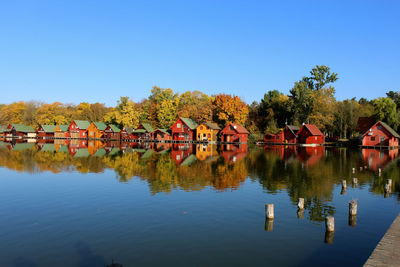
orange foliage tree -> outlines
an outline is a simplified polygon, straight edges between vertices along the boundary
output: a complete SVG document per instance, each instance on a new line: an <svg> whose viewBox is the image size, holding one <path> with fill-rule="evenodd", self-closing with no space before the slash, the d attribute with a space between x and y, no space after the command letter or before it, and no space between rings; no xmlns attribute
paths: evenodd
<svg viewBox="0 0 400 267"><path fill-rule="evenodd" d="M240 124L244 125L247 119L249 111L246 102L242 101L240 97L226 94L220 94L215 97L213 102L214 106L213 116L215 121L224 126L227 122L231 122Z"/></svg>

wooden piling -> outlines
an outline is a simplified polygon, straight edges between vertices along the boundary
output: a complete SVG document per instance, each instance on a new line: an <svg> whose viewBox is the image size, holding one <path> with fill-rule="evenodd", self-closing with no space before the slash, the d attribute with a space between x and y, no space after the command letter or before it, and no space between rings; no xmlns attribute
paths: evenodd
<svg viewBox="0 0 400 267"><path fill-rule="evenodd" d="M274 204L267 204L265 205L266 213L266 218L270 219L274 219Z"/></svg>
<svg viewBox="0 0 400 267"><path fill-rule="evenodd" d="M355 171L355 168L352 168L352 172L354 175Z"/></svg>
<svg viewBox="0 0 400 267"><path fill-rule="evenodd" d="M273 225L274 221L275 220L271 219L266 218L265 223L265 228L264 226L265 231L272 232L273 230Z"/></svg>
<svg viewBox="0 0 400 267"><path fill-rule="evenodd" d="M302 210L303 208L304 210L304 198L299 198L298 201L298 205L297 203L298 209Z"/></svg>
<svg viewBox="0 0 400 267"><path fill-rule="evenodd" d="M391 188L392 184L392 179L387 179L386 184L390 186Z"/></svg>
<svg viewBox="0 0 400 267"><path fill-rule="evenodd" d="M334 242L334 232L332 231L326 231L325 233L325 237L324 242L328 244L333 244Z"/></svg>
<svg viewBox="0 0 400 267"><path fill-rule="evenodd" d="M304 209L298 209L297 212L297 218L300 219L304 219Z"/></svg>
<svg viewBox="0 0 400 267"><path fill-rule="evenodd" d="M325 224L327 233L328 232L334 232L335 225L334 222L334 217L330 216L327 216L325 219Z"/></svg>
<svg viewBox="0 0 400 267"><path fill-rule="evenodd" d="M349 202L349 215L354 216L358 215L357 214L357 201L355 200L353 200Z"/></svg>
<svg viewBox="0 0 400 267"><path fill-rule="evenodd" d="M349 214L348 218L348 222L349 226L354 227L356 226L357 220L357 216L353 216Z"/></svg>
<svg viewBox="0 0 400 267"><path fill-rule="evenodd" d="M346 180L342 180L342 188L346 189L347 187L347 181Z"/></svg>
<svg viewBox="0 0 400 267"><path fill-rule="evenodd" d="M360 167L360 171L364 170L363 169L363 167Z"/></svg>

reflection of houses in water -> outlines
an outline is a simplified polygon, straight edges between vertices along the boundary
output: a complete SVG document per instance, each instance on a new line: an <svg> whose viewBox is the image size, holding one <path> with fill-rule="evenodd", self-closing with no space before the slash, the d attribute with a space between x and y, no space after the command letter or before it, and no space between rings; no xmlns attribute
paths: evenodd
<svg viewBox="0 0 400 267"><path fill-rule="evenodd" d="M87 140L77 139L71 139L73 140L68 140L68 149L71 155L72 156L73 156L77 153L79 149L87 149Z"/></svg>
<svg viewBox="0 0 400 267"><path fill-rule="evenodd" d="M247 154L247 144L224 144L222 145L221 146L221 154L227 162L235 162L241 160L245 158Z"/></svg>
<svg viewBox="0 0 400 267"><path fill-rule="evenodd" d="M369 169L376 171L380 168L382 168L388 164L390 162L397 158L399 154L399 149L390 149L392 150L384 149L374 149L370 148L372 149L362 149L361 153L364 161L368 164Z"/></svg>
<svg viewBox="0 0 400 267"><path fill-rule="evenodd" d="M151 147L155 152L159 152L168 151L172 146L172 144L170 143L151 143Z"/></svg>
<svg viewBox="0 0 400 267"><path fill-rule="evenodd" d="M176 143L178 144L173 144L171 148L171 152L170 155L175 162L175 163L179 165L188 157L192 154L193 154L193 146L192 144L184 143Z"/></svg>
<svg viewBox="0 0 400 267"><path fill-rule="evenodd" d="M90 154L90 155L94 155L97 151L99 149L104 147L104 143L102 141L96 140L90 140L89 142L88 140L87 148Z"/></svg>
<svg viewBox="0 0 400 267"><path fill-rule="evenodd" d="M298 149L297 156L300 162L305 166L312 166L318 163L318 162L324 155L325 147L323 146L319 146L315 147L299 147Z"/></svg>
<svg viewBox="0 0 400 267"><path fill-rule="evenodd" d="M269 151L279 156L282 161L287 162L293 161L297 158L300 163L304 166L312 166L318 163L321 158L323 158L325 149L323 146L309 147L286 146L282 145L276 145L274 146L268 145L263 147L265 151Z"/></svg>
<svg viewBox="0 0 400 267"><path fill-rule="evenodd" d="M217 147L217 145L213 144L197 144L196 147L196 158L201 161L217 156L218 156Z"/></svg>

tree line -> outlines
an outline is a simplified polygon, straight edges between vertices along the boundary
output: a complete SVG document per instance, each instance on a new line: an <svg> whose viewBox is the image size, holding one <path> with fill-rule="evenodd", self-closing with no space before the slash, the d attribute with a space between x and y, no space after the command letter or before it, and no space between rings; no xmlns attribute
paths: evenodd
<svg viewBox="0 0 400 267"><path fill-rule="evenodd" d="M274 133L287 124L299 125L306 123L316 124L322 131L330 136L337 136L341 138L349 138L357 136L356 127L358 118L374 116L378 120L384 121L396 130L399 130L400 118L398 111L400 107L400 92L390 91L385 96L370 100L363 98L354 98L341 101L336 100L334 84L339 78L337 73L332 72L328 66L315 66L308 75L295 82L288 95L276 90L268 91L261 100L247 105L239 96L227 94L208 95L198 91L188 91L181 94L174 93L172 89L154 86L149 97L137 102L126 96L120 98L115 107L107 107L101 103L91 103L83 102L77 105L58 102L49 104L34 101L24 102L23 101L0 105L0 124L15 123L21 123L29 125L46 124L67 124L76 119L113 123L122 127L136 127L142 122L147 122L158 128L168 128L175 122L178 117L188 117L199 123L206 121L213 121L222 126L229 122L234 122L246 126L252 134L260 137L267 132Z"/></svg>

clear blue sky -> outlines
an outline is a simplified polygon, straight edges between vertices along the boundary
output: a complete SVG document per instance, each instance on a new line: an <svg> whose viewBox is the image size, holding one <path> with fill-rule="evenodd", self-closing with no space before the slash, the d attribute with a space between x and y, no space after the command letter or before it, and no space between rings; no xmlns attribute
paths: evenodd
<svg viewBox="0 0 400 267"><path fill-rule="evenodd" d="M37 100L46 102L61 101L66 103L99 102L114 106L119 96L129 96L137 101L147 97L153 85L172 89L180 93L189 90L199 90L208 94L224 92L239 95L249 103L262 98L263 94L269 90L277 89L285 93L315 65L326 65L339 74L340 79L335 85L337 99L364 97L370 99L384 95L389 90L400 90L400 0L352 1L314 1L310 0L280 1L84 1L18 1L0 1L0 79L1 103L9 103L20 100Z"/></svg>

